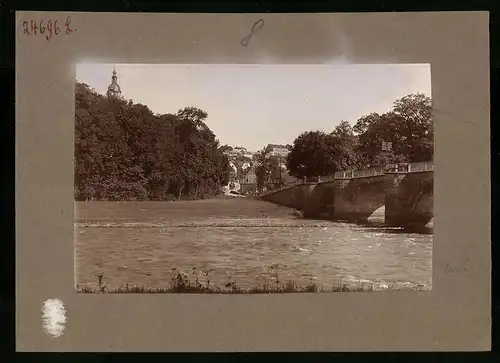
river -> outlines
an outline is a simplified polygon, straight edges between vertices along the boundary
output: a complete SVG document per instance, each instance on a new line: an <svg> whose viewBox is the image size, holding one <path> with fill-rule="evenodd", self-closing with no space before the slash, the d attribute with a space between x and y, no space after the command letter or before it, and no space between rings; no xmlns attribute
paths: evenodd
<svg viewBox="0 0 500 363"><path fill-rule="evenodd" d="M231 281L244 288L259 286L273 278L274 272L269 270L271 265L280 264L279 277L281 281L291 280L301 284L311 282L327 286L336 281L357 282L403 286L423 285L426 289L431 289L432 273L432 229L421 233L408 233L398 229L386 229L380 223L383 219L383 210L375 213L368 224L360 225L325 221L298 219L290 209L251 199L237 198L170 202L75 202L75 283L81 286L96 287L98 275L102 274L104 282L112 286L129 284L151 287L165 287L169 285L173 267L189 274L198 271L208 271L212 284L224 284Z"/></svg>

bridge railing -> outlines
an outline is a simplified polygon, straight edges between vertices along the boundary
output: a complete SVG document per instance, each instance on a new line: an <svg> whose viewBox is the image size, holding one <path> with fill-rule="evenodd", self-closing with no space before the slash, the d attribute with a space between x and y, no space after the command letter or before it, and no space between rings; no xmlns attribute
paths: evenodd
<svg viewBox="0 0 500 363"><path fill-rule="evenodd" d="M385 174L385 171L384 167L377 167L373 168L358 170L353 171L352 176L352 178L362 178L367 177L380 176Z"/></svg>
<svg viewBox="0 0 500 363"><path fill-rule="evenodd" d="M335 180L335 175L333 174L330 175L322 176L318 178L318 181L322 183L325 182L327 182Z"/></svg>
<svg viewBox="0 0 500 363"><path fill-rule="evenodd" d="M265 191L260 194L269 194L284 189L303 184L311 184L322 183L337 180L345 180L377 176L394 173L407 173L433 171L434 169L433 161L428 162L404 163L389 164L385 166L369 168L360 170L348 170L338 171L333 174L325 176L306 179L308 180L299 180L288 182L281 187Z"/></svg>
<svg viewBox="0 0 500 363"><path fill-rule="evenodd" d="M280 187L268 190L263 191L258 194L261 195L271 194L278 191L285 189L291 188L298 185L305 184L306 182L299 180L295 180L297 181L291 181L284 184Z"/></svg>
<svg viewBox="0 0 500 363"><path fill-rule="evenodd" d="M353 171L351 170L346 170L342 171L339 171L335 172L334 177L333 175L334 180L351 179L353 175Z"/></svg>
<svg viewBox="0 0 500 363"><path fill-rule="evenodd" d="M397 163L395 164L389 164L385 166L385 173L389 174L394 173L407 173L409 170L409 163Z"/></svg>
<svg viewBox="0 0 500 363"><path fill-rule="evenodd" d="M433 171L433 162L417 162L415 163L406 163L390 164L386 166L385 173L409 173L418 172Z"/></svg>
<svg viewBox="0 0 500 363"><path fill-rule="evenodd" d="M410 163L408 172L418 172L433 171L434 167L433 162L418 162L416 163Z"/></svg>

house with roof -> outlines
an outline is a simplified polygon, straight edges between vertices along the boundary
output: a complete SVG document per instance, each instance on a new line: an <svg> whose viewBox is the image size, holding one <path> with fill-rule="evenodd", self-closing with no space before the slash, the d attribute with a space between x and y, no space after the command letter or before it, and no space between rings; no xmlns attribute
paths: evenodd
<svg viewBox="0 0 500 363"><path fill-rule="evenodd" d="M256 191L257 189L257 179L255 171L255 166L253 165L247 169L245 174L243 178L240 183L240 188L241 192L246 193L251 193Z"/></svg>
<svg viewBox="0 0 500 363"><path fill-rule="evenodd" d="M270 153L271 155L276 156L285 157L290 153L291 149L291 147L287 145L268 144L265 149L265 151Z"/></svg>

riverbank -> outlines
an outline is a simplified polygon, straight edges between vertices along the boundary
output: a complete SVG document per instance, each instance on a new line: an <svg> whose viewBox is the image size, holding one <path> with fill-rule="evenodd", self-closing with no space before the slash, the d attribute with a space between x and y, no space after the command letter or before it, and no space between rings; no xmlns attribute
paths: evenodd
<svg viewBox="0 0 500 363"><path fill-rule="evenodd" d="M331 286L325 287L314 283L298 284L292 281L282 283L277 279L257 287L247 288L238 287L236 283L232 281L222 285L210 284L210 281L201 283L198 277L196 280L190 280L186 274L179 273L175 273L171 279L170 285L165 288L158 288L136 285L131 285L127 284L115 287L111 287L102 281L103 275L98 276L98 287L76 287L76 293L177 293L200 294L253 294L298 293L320 293L343 292L363 292L407 290L416 291L422 291L429 290L422 285L398 286L395 284L381 284L365 283L361 282L357 283L336 282Z"/></svg>
<svg viewBox="0 0 500 363"><path fill-rule="evenodd" d="M237 198L221 196L215 198L192 201L146 202L139 201L135 202L111 202L107 201L89 202L75 202L75 222L80 222L88 220L122 220L126 219L145 220L174 220L183 218L187 220L212 217L223 218L287 218L293 215L295 211L289 208L258 200L255 198Z"/></svg>

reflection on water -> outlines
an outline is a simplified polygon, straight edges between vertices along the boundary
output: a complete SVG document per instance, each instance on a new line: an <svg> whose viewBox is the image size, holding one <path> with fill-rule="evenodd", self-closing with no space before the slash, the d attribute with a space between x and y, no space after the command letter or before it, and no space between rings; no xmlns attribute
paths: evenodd
<svg viewBox="0 0 500 363"><path fill-rule="evenodd" d="M162 203L81 203L76 205L75 237L76 283L82 285L96 285L96 275L102 273L109 285L136 284L152 287L163 287L169 285L172 267L187 272L209 270L212 283L235 281L239 287L253 287L271 279L275 276L268 268L274 264L287 265L279 270L280 281L292 280L300 283L313 282L327 286L339 280L405 284L422 284L430 288L432 259L432 227L422 233L410 232L395 228L385 228L381 223L379 210L366 225L295 219L289 210L263 202L244 200L215 200L209 201Z"/></svg>

